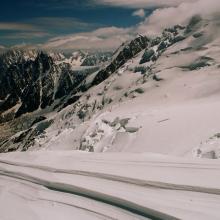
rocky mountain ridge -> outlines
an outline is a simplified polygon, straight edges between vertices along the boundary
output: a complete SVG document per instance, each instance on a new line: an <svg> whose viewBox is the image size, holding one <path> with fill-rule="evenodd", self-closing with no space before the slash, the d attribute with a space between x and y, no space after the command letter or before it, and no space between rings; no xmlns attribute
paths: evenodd
<svg viewBox="0 0 220 220"><path fill-rule="evenodd" d="M83 123L90 120L92 117L105 109L115 105L126 100L132 99L145 92L143 88L137 86L144 84L149 81L159 82L163 80L155 69L157 62L170 47L177 45L181 42L185 42L189 39L198 39L194 36L200 28L201 23L199 18L194 17L186 27L178 25L168 29L164 30L161 36L151 39L145 36L139 35L131 41L123 44L113 55L110 61L101 66L101 69L81 67L83 71L74 70L69 63L62 62L58 64L57 61L64 58L59 55L56 61L47 54L40 52L37 56L35 60L29 60L22 64L12 66L8 74L15 72L11 75L12 81L3 81L7 84L1 88L11 88L10 92L15 90L17 94L9 95L2 89L1 94L2 100L0 110L8 103L10 108L5 108L2 114L4 115L9 109L13 109L13 114L4 121L7 121L6 126L12 127L16 126L16 130L9 134L2 137L1 148L1 152L20 150L27 150L32 146L42 146L49 142L49 135L45 135L45 130L58 126L59 130L57 135L60 136L65 130L72 131L76 128L77 124L83 127ZM107 129L116 127L130 133L139 131L137 128L130 128L123 124L124 118L115 121L122 122L123 126L118 123L107 122L107 125L114 124ZM124 72L132 73L134 78L129 80L125 76L124 80L129 82L128 92L119 83ZM93 151L94 147L77 137L77 143L78 149ZM194 69L196 69L211 65L212 60L203 57L202 61L198 61ZM19 129L17 129L17 122L11 121L15 117L19 123L25 121ZM27 89L15 86L15 81L22 85L29 85ZM21 81L22 76L28 76L25 81ZM39 136L39 144L36 144L36 140ZM56 125L58 120L64 121ZM103 134L98 131L100 138ZM172 56L175 56L176 52L172 52ZM181 69L188 68L182 65ZM183 53L189 50L182 50ZM10 100L13 97L18 98ZM29 74L34 72L34 75ZM3 128L6 125L2 124Z"/></svg>

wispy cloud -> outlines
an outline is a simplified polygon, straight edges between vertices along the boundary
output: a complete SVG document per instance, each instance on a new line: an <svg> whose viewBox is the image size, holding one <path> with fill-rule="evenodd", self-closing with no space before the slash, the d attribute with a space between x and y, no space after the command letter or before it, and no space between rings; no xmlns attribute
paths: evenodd
<svg viewBox="0 0 220 220"><path fill-rule="evenodd" d="M181 1L171 1L173 2L172 6L168 7L155 9L151 16L148 17L142 22L139 25L128 28L115 28L117 27L100 28L94 31L90 32L86 32L79 34L75 34L66 36L62 36L58 38L53 38L43 45L43 48L47 49L64 50L82 49L89 50L106 50L116 48L122 43L132 38L136 33L153 34L159 34L164 28L172 26L178 24L186 24L191 17L196 14L200 14L204 16L220 11L219 0L198 0L196 1L190 1L192 2L185 1L177 6L175 5ZM138 10L135 14L143 14L143 12ZM150 1L145 0L145 3ZM161 1L155 1L156 2L163 2ZM119 1L123 2L123 0L119 0Z"/></svg>
<svg viewBox="0 0 220 220"><path fill-rule="evenodd" d="M83 5L83 7L93 7L94 4L91 4L91 0L55 0L27 0L29 1L23 0L22 4L23 4L24 7L31 6L33 5L37 8L41 9L43 8L47 10L58 10L69 9L79 7Z"/></svg>
<svg viewBox="0 0 220 220"><path fill-rule="evenodd" d="M205 17L209 17L213 14L219 12L220 12L220 7L219 0L198 0L195 2L188 2L180 4L178 7L169 7L155 10L150 17L146 18L144 22L143 22L139 25L137 30L139 33L152 34L152 35L157 34L162 30L165 28L170 27L177 24L186 24L191 17L198 14Z"/></svg>
<svg viewBox="0 0 220 220"><path fill-rule="evenodd" d="M141 17L139 18L144 18L146 14L144 9L140 9L135 11L132 13L132 16Z"/></svg>
<svg viewBox="0 0 220 220"><path fill-rule="evenodd" d="M100 28L96 30L91 32L87 32L60 37L50 39L47 43L42 46L43 49L56 50L76 50L80 49L89 50L104 50L102 51L110 50L114 49L121 45L124 42L132 38L134 33L132 32L130 28L124 28L108 27L106 28Z"/></svg>
<svg viewBox="0 0 220 220"><path fill-rule="evenodd" d="M107 5L124 7L135 8L142 8L159 7L176 6L177 6L184 2L194 2L198 0L131 0L133 1L125 0L92 0L95 2L93 3Z"/></svg>
<svg viewBox="0 0 220 220"><path fill-rule="evenodd" d="M49 33L45 32L21 32L14 34L15 33L4 35L0 38L13 39L26 39L41 38L51 36Z"/></svg>
<svg viewBox="0 0 220 220"><path fill-rule="evenodd" d="M40 46L40 44L36 44L26 43L24 42L20 44L16 44L10 47L12 49L18 49L33 50L40 49L41 44Z"/></svg>
<svg viewBox="0 0 220 220"><path fill-rule="evenodd" d="M138 24L129 28L105 27L103 28L101 24L87 23L72 17L42 17L29 19L29 21L25 23L6 23L0 22L0 30L4 30L9 31L8 39L21 39L15 43L25 42L36 43L36 47L40 47L41 49L56 50L61 50L65 51L82 49L87 50L109 50L114 49L124 42L133 38L136 33L153 34L158 34L163 29L178 24L186 23L193 15L198 14L207 15L216 12L220 12L220 7L219 0L154 0L86 0L86 3L94 6L98 5L122 7L128 8L130 16L137 16L145 19ZM82 4L82 1L63 0L67 3L67 5ZM54 2L55 5L60 5L62 0L50 0L50 3ZM147 14L148 8L153 8L153 12L148 18ZM43 5L48 4L48 2L41 1ZM43 41L47 41L41 45L37 44ZM31 44L25 45L26 49ZM10 32L14 30L15 34ZM39 41L31 39L40 39ZM131 10L134 13L131 15Z"/></svg>
<svg viewBox="0 0 220 220"><path fill-rule="evenodd" d="M92 23L87 23L75 18L71 17L39 17L37 18L33 18L29 19L26 23L10 22L0 22L0 38L8 41L13 40L12 43L16 40L22 42L39 42L40 39L44 40L48 40L48 37L53 38L63 33L70 33L90 31L102 26L100 24Z"/></svg>
<svg viewBox="0 0 220 220"><path fill-rule="evenodd" d="M0 22L0 30L18 31L39 31L39 28L36 27L30 24L24 23L8 22Z"/></svg>
<svg viewBox="0 0 220 220"><path fill-rule="evenodd" d="M72 30L70 29L77 30L86 30L100 26L102 25L96 23L92 23L84 22L76 18L72 17L38 17L40 18L35 18L30 20L29 22L37 26L39 26L42 28L50 30L59 30L61 31L65 29Z"/></svg>

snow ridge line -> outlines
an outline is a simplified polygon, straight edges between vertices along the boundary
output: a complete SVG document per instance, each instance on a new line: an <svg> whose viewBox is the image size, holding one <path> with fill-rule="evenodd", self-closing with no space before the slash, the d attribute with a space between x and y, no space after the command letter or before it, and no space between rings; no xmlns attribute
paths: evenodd
<svg viewBox="0 0 220 220"><path fill-rule="evenodd" d="M64 202L62 202L57 200L41 199L39 200L49 202L54 202L68 206L76 208L87 212L101 216L105 219L108 220L119 220L117 219L112 217L108 215L103 214L103 213L91 210L92 209L85 208L81 206L71 204Z"/></svg>
<svg viewBox="0 0 220 220"><path fill-rule="evenodd" d="M68 174L84 176L107 180L124 183L131 184L142 187L148 187L160 189L171 190L187 191L194 192L205 193L217 195L220 195L220 188L211 188L199 186L187 185L183 185L166 182L157 181L145 180L147 179L133 178L129 177L103 173L99 172L88 171L76 170L68 170L64 169L54 168L47 166L38 166L25 163L13 162L8 161L4 160L0 160L0 164L1 163L9 165L22 167L36 169L49 172L61 174Z"/></svg>
<svg viewBox="0 0 220 220"><path fill-rule="evenodd" d="M141 216L149 218L153 220L179 220L179 219L175 217L144 206L130 201L128 200L97 191L91 190L81 187L64 183L56 182L52 182L38 177L34 177L30 175L19 172L7 171L6 169L5 171L1 170L0 175L18 179L26 181L40 185L45 187L51 190L61 192L72 194L95 200L101 202L114 206L121 208L125 210Z"/></svg>

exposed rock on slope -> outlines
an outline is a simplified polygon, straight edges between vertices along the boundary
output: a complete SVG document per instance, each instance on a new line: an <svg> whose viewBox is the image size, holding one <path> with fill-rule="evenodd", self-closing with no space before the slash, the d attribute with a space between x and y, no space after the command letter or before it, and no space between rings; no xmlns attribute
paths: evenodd
<svg viewBox="0 0 220 220"><path fill-rule="evenodd" d="M1 82L0 93L0 97L1 101L0 105L1 121L4 122L20 116L26 113L40 109L44 109L52 105L55 101L67 96L88 74L96 69L92 68L80 71L72 71L70 64L62 63L57 65L51 57L45 53L41 52L33 52L33 56L29 56L19 51L11 51L0 57L1 67L0 84Z"/></svg>
<svg viewBox="0 0 220 220"><path fill-rule="evenodd" d="M208 25L206 21L200 21L194 22L190 21L190 25L184 27L179 25L165 30L162 35L153 39L138 35L133 41L123 44L114 54L110 61L99 70L95 67L89 68L81 67L78 71L69 64L55 61L45 54L39 53L36 58L22 65L38 72L39 84L37 84L33 93L41 99L36 99L38 108L30 114L24 114L14 120L1 125L8 131L3 133L1 145L1 152L36 149L43 147L47 149L71 148L99 152L112 151L131 150L132 146L139 151L149 150L155 152L159 149L156 141L163 140L164 135L169 136L169 129L174 133L177 132L171 128L162 131L159 139L151 140L155 135L151 134L156 126L150 120L147 126L148 119L147 115L152 103L159 105L174 103L193 99L197 97L206 97L218 90L211 79L205 77L207 69L216 77L215 73L218 62L217 49L214 45L218 44L217 39L207 41L209 30L212 24ZM180 137L165 147L159 150L166 153L174 144L188 146L192 149L195 142L185 143L186 137L183 141ZM156 125L165 125L172 123L171 117L158 113L162 118L157 118ZM122 127L118 121L113 127L103 121L113 121L118 117L122 119L126 118L130 119L127 125ZM19 99L13 110L21 109L25 113L27 107L20 101L27 99ZM202 36L196 38L192 35L199 32L203 32ZM133 114L128 112L136 107ZM199 83L204 77L206 82ZM29 80L34 76L27 75ZM188 110L183 104L182 109ZM43 120L37 119L43 115ZM213 41L213 45L208 44ZM197 73L201 72L201 77ZM213 88L207 90L203 88ZM171 107L170 112L174 112ZM152 127L148 130L148 126ZM146 148L142 145L146 144Z"/></svg>
<svg viewBox="0 0 220 220"><path fill-rule="evenodd" d="M113 56L113 58L111 62L106 68L102 70L98 73L93 81L92 85L96 85L100 83L106 79L113 73L118 69L130 59L131 59L140 52L144 49L149 45L149 39L146 37L141 35L139 36L130 42L124 45L116 51L116 52Z"/></svg>

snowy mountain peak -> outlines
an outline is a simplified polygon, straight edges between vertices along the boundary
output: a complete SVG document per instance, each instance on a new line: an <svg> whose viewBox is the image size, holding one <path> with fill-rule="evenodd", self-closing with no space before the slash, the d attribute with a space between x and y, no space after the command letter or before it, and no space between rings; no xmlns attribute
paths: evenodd
<svg viewBox="0 0 220 220"><path fill-rule="evenodd" d="M22 133L14 132L10 139L6 134L2 138L1 151L38 149L41 145L47 149L60 147L60 140L64 140L66 148L79 150L100 152L111 151L118 149L124 150L121 139L126 142L126 149L131 150L134 143L137 151L145 151L145 142L147 149L153 152L160 152L160 139L168 142L162 153L172 150L175 154L175 145L187 146L187 154L198 145L197 140L185 141L177 134L172 124L169 124L170 118L175 112L175 105L179 106L176 114L182 115L181 107L186 113L194 108L194 104L188 106L187 102L197 103L197 99L208 97L212 94L217 95L217 75L219 58L217 55L219 38L211 33L216 23L201 20L197 17L191 19L188 25L184 26L178 25L165 29L161 35L154 38L139 35L130 42L126 42L117 49L110 59L99 66L79 66L74 68L66 59L78 59L84 55L87 55L83 62L89 57L91 61L95 57L103 57L99 54L93 55L80 52L72 54L68 57L60 54L56 56L52 55L41 54L35 60L21 64L28 69L19 69L17 65L12 75L17 78L27 76L29 80L38 75L34 85L29 81L21 82L20 87L15 87L12 80L7 88L12 88L6 92L2 89L1 106L9 106L2 113L3 119L9 121L15 116L20 116L14 121L25 121L22 128L17 130ZM164 131L161 127L163 133L158 141L155 137L158 127L162 123L166 123L168 127ZM200 142L207 131L206 128L202 127L198 135ZM34 96L37 101L36 106L30 110L29 102ZM148 119L146 115L151 114L146 112L158 112L155 120ZM34 76L27 75L29 69L35 70ZM206 70L213 74L213 80L207 76ZM25 89L22 85L31 84L31 88ZM189 122L194 115L189 112L188 118ZM10 92L16 90L16 94L22 94L17 97ZM148 130L148 122L152 127L152 132ZM172 140L172 132L178 137ZM201 103L201 107L205 110L207 106ZM183 126L183 121L177 121ZM152 150L151 145L156 146ZM43 115L42 120L38 119ZM21 70L23 75L19 75ZM201 115L205 114L201 110ZM168 141L165 136L169 137ZM184 135L188 135L187 131Z"/></svg>

